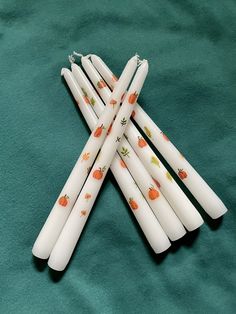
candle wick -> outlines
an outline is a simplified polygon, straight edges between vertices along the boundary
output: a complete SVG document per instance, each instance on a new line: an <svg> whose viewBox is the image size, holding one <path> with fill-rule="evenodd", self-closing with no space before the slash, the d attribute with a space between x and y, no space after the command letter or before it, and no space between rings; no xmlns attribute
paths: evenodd
<svg viewBox="0 0 236 314"><path fill-rule="evenodd" d="M80 57L83 57L83 54L79 53L75 51L73 51L73 55Z"/></svg>
<svg viewBox="0 0 236 314"><path fill-rule="evenodd" d="M137 64L138 67L146 61L148 60L144 59L140 59L138 55L137 54L138 59Z"/></svg>
<svg viewBox="0 0 236 314"><path fill-rule="evenodd" d="M73 55L69 55L68 57L69 61L71 64L75 63L75 59Z"/></svg>
<svg viewBox="0 0 236 314"><path fill-rule="evenodd" d="M137 66L140 66L143 62L143 60L141 60L139 55L136 51L135 55L137 58Z"/></svg>
<svg viewBox="0 0 236 314"><path fill-rule="evenodd" d="M76 56L81 57L82 59L82 57L86 58L90 58L91 56L91 54L89 54L85 56L82 54L75 51L73 51L73 55Z"/></svg>

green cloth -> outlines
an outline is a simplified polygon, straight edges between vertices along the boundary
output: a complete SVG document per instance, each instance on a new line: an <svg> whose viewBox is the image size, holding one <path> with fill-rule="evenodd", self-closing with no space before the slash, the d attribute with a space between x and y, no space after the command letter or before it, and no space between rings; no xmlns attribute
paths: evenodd
<svg viewBox="0 0 236 314"><path fill-rule="evenodd" d="M0 272L1 298L0 313L133 313L137 314L168 313L234 313L236 306L236 246L235 207L236 171L235 162L236 140L235 136L236 96L235 86L236 74L236 2L232 0L120 1L46 1L0 0L0 75L1 151L0 155L1 173ZM118 76L127 61L135 52L149 60L150 70L139 102L218 194L229 209L223 220L213 221L205 216L206 222L199 231L193 232L173 245L168 254L156 256L152 253L118 187L110 172L108 176L67 271L62 274L50 272L45 263L33 259L31 253L32 246L43 224L89 135L88 129L60 75L61 66L70 66L66 56L74 50L100 55Z"/></svg>

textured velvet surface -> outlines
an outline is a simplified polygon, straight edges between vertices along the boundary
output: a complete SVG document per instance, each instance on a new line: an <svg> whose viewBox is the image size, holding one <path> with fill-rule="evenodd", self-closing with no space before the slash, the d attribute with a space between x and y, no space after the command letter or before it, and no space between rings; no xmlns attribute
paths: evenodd
<svg viewBox="0 0 236 314"><path fill-rule="evenodd" d="M26 1L0 0L0 119L1 145L0 162L1 166L0 195L1 205L0 272L1 298L0 313L219 313L235 313L236 259L235 195L236 181L235 153L236 77L236 1L195 0L191 1L103 1ZM101 56L116 74L120 74L128 58L136 52L149 60L150 71L139 102L191 162L224 201L229 210L223 220L213 222L204 215L206 222L199 231L193 232L173 245L168 254L154 257L110 173L108 177L67 271L60 275L49 271L45 263L33 259L31 253L33 243L89 134L87 127L60 77L61 66L69 66L66 56L75 49L87 54L92 52Z"/></svg>

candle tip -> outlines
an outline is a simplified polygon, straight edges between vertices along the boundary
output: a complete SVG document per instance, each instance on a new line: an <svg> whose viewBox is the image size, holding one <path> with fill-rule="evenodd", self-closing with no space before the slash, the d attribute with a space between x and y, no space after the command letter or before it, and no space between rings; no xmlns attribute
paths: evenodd
<svg viewBox="0 0 236 314"><path fill-rule="evenodd" d="M67 73L69 71L70 73L70 70L66 68L62 68L61 71L61 76L64 76L66 71Z"/></svg>
<svg viewBox="0 0 236 314"><path fill-rule="evenodd" d="M76 63L72 63L71 66L71 70L74 71L72 70L79 67Z"/></svg>
<svg viewBox="0 0 236 314"><path fill-rule="evenodd" d="M97 59L100 60L102 59L98 56L94 54L91 54L90 56L92 61Z"/></svg>
<svg viewBox="0 0 236 314"><path fill-rule="evenodd" d="M61 76L64 76L65 68L62 68L61 71Z"/></svg>

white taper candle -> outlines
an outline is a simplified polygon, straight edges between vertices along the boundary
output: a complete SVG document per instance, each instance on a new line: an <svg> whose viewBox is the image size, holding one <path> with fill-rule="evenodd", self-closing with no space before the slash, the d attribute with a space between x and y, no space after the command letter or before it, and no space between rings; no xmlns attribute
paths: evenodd
<svg viewBox="0 0 236 314"><path fill-rule="evenodd" d="M132 112L132 108L135 103L134 95L139 94L146 77L148 70L148 64L146 60L144 60L138 69L132 82L127 95L119 111L113 124L113 129L106 139L87 179L64 227L51 253L48 263L49 267L62 272L68 263L76 245L98 193L116 152L119 142L117 138L122 137L126 126ZM88 194L92 195L88 200L85 196Z"/></svg>
<svg viewBox="0 0 236 314"><path fill-rule="evenodd" d="M127 62L117 86L111 96L111 99L107 101L107 106L103 113L98 120L95 128L88 140L61 192L48 217L35 242L32 251L33 255L43 259L47 259L63 227L65 222L69 215L77 197L79 192L83 185L90 169L95 159L97 154L105 139L108 128L117 112L119 108L120 99L127 88L137 68L138 57L134 56Z"/></svg>

